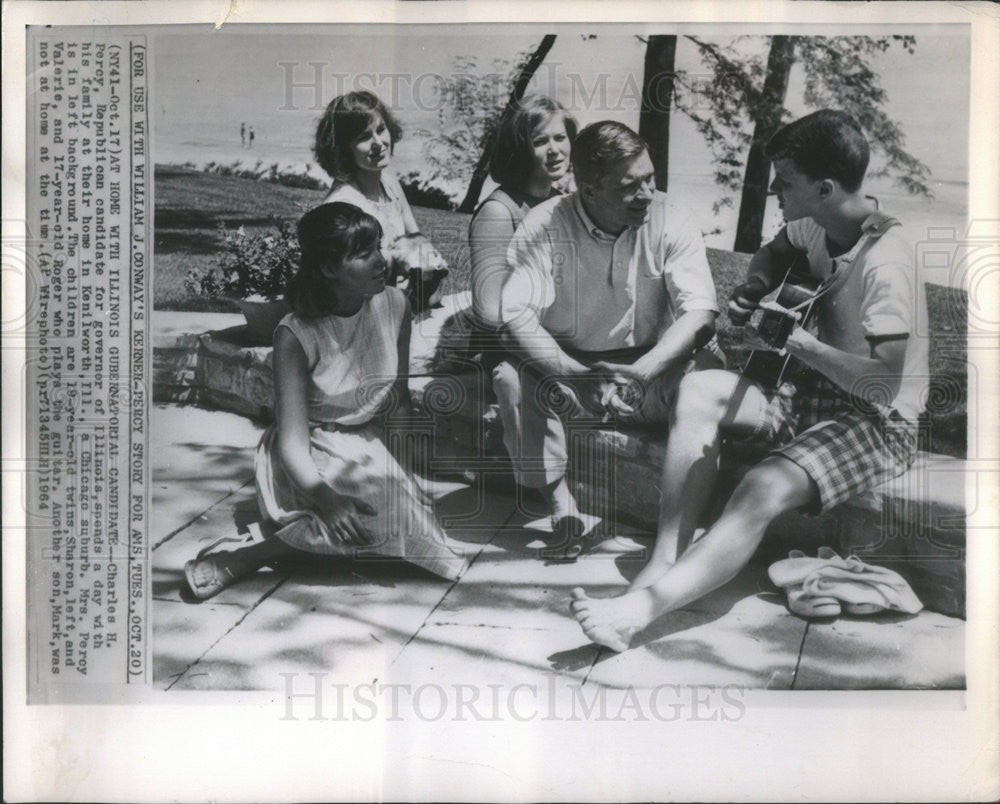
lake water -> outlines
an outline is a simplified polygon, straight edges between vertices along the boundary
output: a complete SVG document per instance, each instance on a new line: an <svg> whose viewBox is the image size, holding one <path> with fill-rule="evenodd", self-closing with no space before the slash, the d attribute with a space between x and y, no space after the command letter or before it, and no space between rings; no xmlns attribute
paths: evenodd
<svg viewBox="0 0 1000 804"><path fill-rule="evenodd" d="M280 36L243 30L215 34L157 33L153 42L155 123L154 156L157 162L206 164L212 162L272 165L324 175L314 164L310 150L313 129L323 105L340 92L357 87L372 88L391 103L405 129L392 163L398 173L428 167L422 151L425 140L441 130L441 101L436 92L436 76L454 74L457 58L475 56L477 73L507 70L502 62L534 47L541 35L522 26L489 31L408 29L405 35L392 35L392 30L341 27L321 33L297 27ZM871 61L887 94L886 110L902 125L908 150L930 168L933 199L911 197L887 179L870 183L884 208L904 221L911 240L920 241L931 230L965 232L968 213L969 38L962 28L941 26L919 26L915 55L894 46ZM560 32L532 88L556 96L575 113L581 125L600 119L617 119L637 128L644 45L635 32L616 25ZM712 181L712 156L686 117L674 112L671 123L670 192L695 214L710 246L731 248L739 202L715 215L711 207L724 193ZM676 65L691 77L705 73L692 43L680 37ZM786 105L796 114L808 111L802 102L802 71L794 69ZM766 217L765 237L781 226L776 203L771 203ZM240 123L254 127L255 139L252 151L240 146ZM748 52L763 50L760 37L745 37L738 45ZM723 43L717 28L691 31Z"/></svg>

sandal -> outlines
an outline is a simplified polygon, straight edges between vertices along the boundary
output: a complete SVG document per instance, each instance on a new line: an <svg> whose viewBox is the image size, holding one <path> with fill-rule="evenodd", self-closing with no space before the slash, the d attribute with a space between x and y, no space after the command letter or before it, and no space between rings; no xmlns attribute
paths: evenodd
<svg viewBox="0 0 1000 804"><path fill-rule="evenodd" d="M258 523L252 523L249 527L249 535L223 536L200 550L195 559L185 562L184 573L189 588L197 599L204 600L214 596L237 580L243 573L237 574L225 563L219 560L223 556L231 556L232 552L226 551L215 553L211 552L223 543L237 543L243 546L258 543L264 539ZM199 569L206 578L200 584L195 581Z"/></svg>
<svg viewBox="0 0 1000 804"><path fill-rule="evenodd" d="M808 556L800 550L789 551L788 558L772 563L768 569L768 574L772 582L777 586L784 589L802 585L808 577L818 570L827 567L834 567L852 571L861 566L860 561L852 556L846 559L842 558L829 547L821 547L818 551L816 559Z"/></svg>
<svg viewBox="0 0 1000 804"><path fill-rule="evenodd" d="M541 554L543 558L560 563L574 563L583 552L582 540L585 529L585 523L576 515L566 515L553 520L552 527L551 547L543 550Z"/></svg>
<svg viewBox="0 0 1000 804"><path fill-rule="evenodd" d="M228 553L219 553L197 558L186 562L184 569L185 577L189 588L194 596L200 600L205 600L214 596L229 586L240 577L236 574L225 564L217 560L223 555L228 555ZM199 584L195 579L200 569L203 575L203 582Z"/></svg>
<svg viewBox="0 0 1000 804"><path fill-rule="evenodd" d="M811 619L840 616L842 608L841 602L835 598L826 596L816 596L805 593L801 586L787 588L787 601L788 609L794 614L804 618Z"/></svg>

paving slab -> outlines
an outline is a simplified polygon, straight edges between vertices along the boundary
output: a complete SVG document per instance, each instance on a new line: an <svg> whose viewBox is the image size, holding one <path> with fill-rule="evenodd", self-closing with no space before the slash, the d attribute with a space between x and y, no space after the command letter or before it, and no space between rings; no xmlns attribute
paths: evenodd
<svg viewBox="0 0 1000 804"><path fill-rule="evenodd" d="M184 564L221 537L241 538L240 530L247 523L258 519L254 488L245 486L199 516L186 527L157 545L152 552L152 592L154 599L187 603L194 606L201 606L188 591L183 572ZM246 609L255 604L289 574L283 567L276 570L266 568L223 590L211 602L240 606ZM219 550L228 550L240 546L236 543L219 545Z"/></svg>
<svg viewBox="0 0 1000 804"><path fill-rule="evenodd" d="M830 622L812 622L803 644L801 660L794 689L965 689L965 621L924 610L915 616L887 613L865 618L842 617Z"/></svg>
<svg viewBox="0 0 1000 804"><path fill-rule="evenodd" d="M184 563L195 556L200 549L225 534L237 535L237 521L250 519L256 508L252 488L244 487L195 519L192 523L158 545L152 552L153 671L154 685L159 688L170 688L218 641L241 622L247 614L285 580L287 573L266 568L208 601L196 601L187 589L183 571Z"/></svg>
<svg viewBox="0 0 1000 804"><path fill-rule="evenodd" d="M587 556L572 564L544 560L540 555L549 540L548 520L524 522L525 516L518 512L484 549L470 569L444 599L391 668L395 677L432 678L438 683L467 684L487 681L511 687L516 684L547 685L549 675L573 677L582 682L597 656L598 648L587 641L569 614L570 589L580 584L590 587L620 586L623 582L615 564L607 555Z"/></svg>
<svg viewBox="0 0 1000 804"><path fill-rule="evenodd" d="M404 563L305 558L288 564L286 579L254 607L240 623L213 646L174 688L204 688L236 683L238 689L278 689L285 683L281 673L329 672L331 682L368 683L384 674L384 669L448 591L450 583Z"/></svg>
<svg viewBox="0 0 1000 804"><path fill-rule="evenodd" d="M212 506L253 480L253 454L262 431L261 427L238 415L219 411L210 411L192 406L156 404L151 411L152 501L154 515L150 527L150 540L153 545L192 521Z"/></svg>
<svg viewBox="0 0 1000 804"><path fill-rule="evenodd" d="M362 684L371 682L382 675L391 658L392 646L386 646L378 630L350 617L300 608L303 602L301 597L294 602L276 599L250 612L235 629L227 633L173 685L172 690L281 690L286 688L286 674L292 673L293 680L307 682L309 673L324 673L324 683Z"/></svg>
<svg viewBox="0 0 1000 804"><path fill-rule="evenodd" d="M415 684L431 682L444 685L472 685L498 684L510 689L519 683L544 688L553 674L583 682L598 653L598 649L584 639L569 618L558 629L547 629L526 624L522 629L499 626L468 626L456 624L426 625L391 666L388 677L395 681L403 680Z"/></svg>
<svg viewBox="0 0 1000 804"><path fill-rule="evenodd" d="M331 683L366 684L386 677L390 663L417 632L453 585L403 561L330 559L304 556L282 563L285 580L254 607L238 625L216 642L176 683L173 689L285 689L288 673L303 674L323 672ZM509 515L511 504L501 499L482 499L459 488L441 499L441 510L458 515L467 513L474 503L479 516L461 516L467 526L452 530L454 548L473 557ZM250 581L234 585L218 597L238 596L245 601Z"/></svg>
<svg viewBox="0 0 1000 804"><path fill-rule="evenodd" d="M664 615L634 637L631 650L618 654L604 649L587 681L617 687L651 687L663 684L689 684L732 685L768 689L790 689L806 625L804 621L788 613L781 598L771 592L764 568L750 565L723 587L680 610ZM597 596L620 593L620 588L609 590L587 590Z"/></svg>
<svg viewBox="0 0 1000 804"><path fill-rule="evenodd" d="M761 567L753 564L716 592L658 620L637 637L631 650L618 655L590 644L568 612L570 589L580 585L596 597L620 593L644 564L653 540L647 531L626 529L596 543L573 565L542 559L549 541L548 524L531 505L518 504L504 484L435 483L436 510L455 548L473 562L458 583L449 584L401 561L367 561L306 556L263 570L207 602L193 603L183 592L183 564L203 546L257 519L251 463L261 428L243 417L186 406L158 405L154 409L154 525L153 552L154 684L168 689L285 689L289 672L297 689L313 683L305 673L322 672L330 683L436 683L549 685L553 680L590 688L648 688L666 684L726 684L779 689L956 688L964 687L964 621L926 612L912 618L889 616L808 623L790 614Z"/></svg>
<svg viewBox="0 0 1000 804"><path fill-rule="evenodd" d="M171 689L199 660L212 646L238 625L248 612L249 608L213 601L200 604L194 609L191 604L178 601L156 600L152 607L153 627L153 686L157 689Z"/></svg>

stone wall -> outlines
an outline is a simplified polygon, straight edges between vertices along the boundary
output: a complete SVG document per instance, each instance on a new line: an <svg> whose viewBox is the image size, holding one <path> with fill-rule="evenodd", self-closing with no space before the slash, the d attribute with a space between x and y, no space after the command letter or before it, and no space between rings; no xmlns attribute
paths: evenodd
<svg viewBox="0 0 1000 804"><path fill-rule="evenodd" d="M787 515L774 523L762 548L761 560L775 559L791 547L814 550L825 543L896 570L909 580L927 607L951 615L965 615L965 461L922 453L917 464L905 475L822 516ZM438 476L459 476L492 484L511 483L509 462L503 447L500 421L488 377L469 355L469 333L463 312L468 303L468 293L448 297L445 307L413 323L410 391L417 406L413 426L425 431L430 454L423 457L425 470ZM172 314L157 313L154 347L154 397L155 401L190 402L228 410L265 422L273 418L273 380L270 348L246 346L231 316L202 315L186 328L209 327L201 332L184 332L185 325L169 324ZM567 429L573 460L570 476L582 508L605 519L653 530L658 510L658 487L666 434L645 430L595 429L592 422L568 422ZM734 463L725 467L720 500L747 467Z"/></svg>

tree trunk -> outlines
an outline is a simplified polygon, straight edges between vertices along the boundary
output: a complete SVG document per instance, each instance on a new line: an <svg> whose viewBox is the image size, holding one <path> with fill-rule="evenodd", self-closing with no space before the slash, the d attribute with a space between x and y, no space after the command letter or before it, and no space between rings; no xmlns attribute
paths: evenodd
<svg viewBox="0 0 1000 804"><path fill-rule="evenodd" d="M460 212L470 213L474 211L484 183L489 171L489 166L496 134L496 126L488 134L465 196L459 207ZM545 35L533 53L526 59L516 80L506 107L512 106L522 98L529 82L554 44L556 35Z"/></svg>
<svg viewBox="0 0 1000 804"><path fill-rule="evenodd" d="M762 229L770 172L770 161L765 155L764 150L768 141L780 126L782 109L787 91L790 71L794 60L795 37L781 36L772 36L763 90L755 118L755 125L744 178L734 249L741 252L753 253L759 249L762 241Z"/></svg>
<svg viewBox="0 0 1000 804"><path fill-rule="evenodd" d="M639 121L639 134L649 146L655 173L656 189L666 192L668 184L670 117L673 99L677 36L653 35L648 38L645 55L642 91L642 102Z"/></svg>

